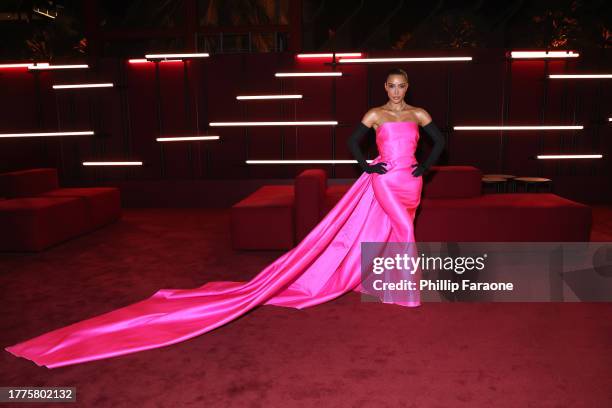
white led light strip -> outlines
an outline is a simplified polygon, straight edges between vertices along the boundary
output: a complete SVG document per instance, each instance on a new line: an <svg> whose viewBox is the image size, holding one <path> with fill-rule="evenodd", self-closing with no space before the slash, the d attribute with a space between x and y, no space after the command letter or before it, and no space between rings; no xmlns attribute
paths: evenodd
<svg viewBox="0 0 612 408"><path fill-rule="evenodd" d="M27 68L30 70L46 70L67 69L82 69L89 68L89 65L85 64L63 65L62 65L37 64L39 65L31 65Z"/></svg>
<svg viewBox="0 0 612 408"><path fill-rule="evenodd" d="M515 59L534 59L541 58L574 58L579 57L579 54L572 51L511 51L511 57Z"/></svg>
<svg viewBox="0 0 612 408"><path fill-rule="evenodd" d="M12 64L0 64L0 69L5 68L27 68L35 64L31 63L14 63Z"/></svg>
<svg viewBox="0 0 612 408"><path fill-rule="evenodd" d="M47 132L25 133L16 133L0 134L0 138L9 138L30 137L42 137L65 136L75 136L94 135L94 131L74 131L72 132Z"/></svg>
<svg viewBox="0 0 612 408"><path fill-rule="evenodd" d="M358 162L355 160L246 160L246 164L355 164ZM373 160L365 160L369 163Z"/></svg>
<svg viewBox="0 0 612 408"><path fill-rule="evenodd" d="M454 126L453 129L456 130L578 130L583 129L583 125L572 125L570 126Z"/></svg>
<svg viewBox="0 0 612 408"><path fill-rule="evenodd" d="M295 72L291 73L275 73L276 78L277 77L337 77L342 76L342 72Z"/></svg>
<svg viewBox="0 0 612 408"><path fill-rule="evenodd" d="M53 89L69 89L90 88L101 88L114 87L113 83L90 83L88 84L69 84L53 85Z"/></svg>
<svg viewBox="0 0 612 408"><path fill-rule="evenodd" d="M143 162L141 161L106 161L94 162L88 161L86 162L82 162L83 166L139 166L143 164Z"/></svg>
<svg viewBox="0 0 612 408"><path fill-rule="evenodd" d="M336 125L339 123L336 121L280 121L276 122L210 122L209 126L301 126L324 125Z"/></svg>
<svg viewBox="0 0 612 408"><path fill-rule="evenodd" d="M182 137L162 137L156 138L157 141L162 142L184 141L210 140L218 140L220 136L184 136Z"/></svg>
<svg viewBox="0 0 612 408"><path fill-rule="evenodd" d="M585 155L538 155L537 158L540 159L596 159L601 158L604 156L600 154L587 154Z"/></svg>
<svg viewBox="0 0 612 408"><path fill-rule="evenodd" d="M297 57L301 59L314 58L331 58L333 57L333 53L315 53L311 54L298 54ZM347 58L352 57L361 57L362 53L358 52L354 53L337 53L335 54L337 58L339 57L343 57Z"/></svg>
<svg viewBox="0 0 612 408"><path fill-rule="evenodd" d="M601 79L612 78L612 74L551 74L548 78L555 79Z"/></svg>
<svg viewBox="0 0 612 408"><path fill-rule="evenodd" d="M297 94L293 94L295 95L247 95L237 96L236 99L239 100L256 100L279 99L302 99L303 95Z"/></svg>
<svg viewBox="0 0 612 408"><path fill-rule="evenodd" d="M473 57L408 57L404 58L343 58L339 60L339 63L375 63L398 62L432 62L455 61L471 61Z"/></svg>
<svg viewBox="0 0 612 408"><path fill-rule="evenodd" d="M209 57L209 53L172 53L170 54L149 54L145 55L145 59L161 59L192 58L200 58Z"/></svg>

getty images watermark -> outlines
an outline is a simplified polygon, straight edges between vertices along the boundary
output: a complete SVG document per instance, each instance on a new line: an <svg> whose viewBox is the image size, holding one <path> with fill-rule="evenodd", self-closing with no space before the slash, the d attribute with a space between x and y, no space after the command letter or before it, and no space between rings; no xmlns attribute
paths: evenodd
<svg viewBox="0 0 612 408"><path fill-rule="evenodd" d="M389 243L363 242L361 246L361 290L364 301L382 301L386 303L417 304L423 301L535 301L612 301L612 242L547 242L461 243L436 242L422 243Z"/></svg>

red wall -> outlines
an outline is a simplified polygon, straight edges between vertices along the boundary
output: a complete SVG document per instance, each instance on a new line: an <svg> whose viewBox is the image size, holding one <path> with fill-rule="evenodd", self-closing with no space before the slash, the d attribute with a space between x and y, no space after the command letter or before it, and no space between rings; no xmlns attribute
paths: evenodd
<svg viewBox="0 0 612 408"><path fill-rule="evenodd" d="M171 180L226 180L263 179L291 178L308 166L266 165L245 165L245 159L350 159L345 140L368 108L387 102L383 86L385 72L396 65L406 69L410 77L408 103L425 108L448 137L448 146L440 164L467 164L477 166L486 173L501 172L524 176L551 177L557 194L585 202L611 202L609 156L611 144L612 80L546 80L547 73L582 72L612 73L610 51L582 51L579 59L554 61L508 61L503 50L473 50L455 54L473 56L472 62L342 65L337 68L345 74L340 78L275 78L274 72L331 69L321 61L298 62L292 54L225 54L187 62L187 71L181 62L159 63L159 86L162 136L220 134L221 141L160 144L154 140L159 136L157 72L154 63L130 64L123 60L103 60L84 71L45 71L34 74L23 69L0 69L0 133L40 130L51 131L96 129L100 136L35 139L0 139L0 172L46 165L59 168L63 184L119 184L125 186L159 182L160 189L167 189ZM583 131L483 132L453 131L451 126L489 124L583 124ZM208 128L208 122L239 120L339 120L337 127ZM540 161L530 158L540 153L604 153L604 160ZM301 93L305 98L297 101L237 101L236 94ZM84 160L142 160L146 165L138 168L91 168L80 165ZM73 91L53 91L52 83L115 82L115 88ZM333 178L355 178L359 173L354 165L323 166ZM427 139L424 135L419 155L428 153ZM373 132L368 143L371 158L375 155ZM436 50L418 55L449 55ZM381 53L367 56L392 56Z"/></svg>

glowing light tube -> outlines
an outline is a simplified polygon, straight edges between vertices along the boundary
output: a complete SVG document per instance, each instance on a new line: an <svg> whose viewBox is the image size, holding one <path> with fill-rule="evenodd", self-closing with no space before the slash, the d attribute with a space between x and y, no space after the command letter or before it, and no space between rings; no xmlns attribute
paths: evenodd
<svg viewBox="0 0 612 408"><path fill-rule="evenodd" d="M142 63L151 63L153 62L146 59L130 59L127 61L131 64Z"/></svg>
<svg viewBox="0 0 612 408"><path fill-rule="evenodd" d="M0 69L19 68L28 68L33 65L35 65L32 63L14 63L10 64L0 64Z"/></svg>
<svg viewBox="0 0 612 408"><path fill-rule="evenodd" d="M612 74L551 74L548 78L555 79L607 79L612 78Z"/></svg>
<svg viewBox="0 0 612 408"><path fill-rule="evenodd" d="M168 54L145 54L145 58L149 60L152 59L171 59L194 58L202 58L209 57L209 53L172 53Z"/></svg>
<svg viewBox="0 0 612 408"><path fill-rule="evenodd" d="M302 59L307 59L316 58L314 59L323 58L333 58L333 53L313 53L311 54L299 54L298 53L297 58ZM344 58L359 57L363 56L361 52L356 52L354 53L337 53L335 54L337 58L343 57Z"/></svg>
<svg viewBox="0 0 612 408"><path fill-rule="evenodd" d="M586 154L582 155L578 154L576 155L539 155L538 154L537 159L598 159L603 157L603 155L601 154Z"/></svg>
<svg viewBox="0 0 612 408"><path fill-rule="evenodd" d="M53 89L70 89L91 88L103 88L114 87L113 83L90 83L88 84L69 84L53 85Z"/></svg>
<svg viewBox="0 0 612 408"><path fill-rule="evenodd" d="M511 58L518 59L530 59L553 58L574 58L579 57L579 54L572 51L511 51Z"/></svg>
<svg viewBox="0 0 612 408"><path fill-rule="evenodd" d="M339 123L336 121L282 121L272 122L268 121L264 122L210 122L209 126L217 127L228 126L302 126L325 125L336 125Z"/></svg>
<svg viewBox="0 0 612 408"><path fill-rule="evenodd" d="M291 73L288 72L284 73L275 73L275 77L337 77L342 76L342 72L293 72Z"/></svg>
<svg viewBox="0 0 612 408"><path fill-rule="evenodd" d="M89 65L85 64L62 65L37 64L39 65L32 65L27 68L30 70L46 70L67 69L82 69L89 68Z"/></svg>
<svg viewBox="0 0 612 408"><path fill-rule="evenodd" d="M218 140L220 136L183 136L181 137L162 137L156 138L157 141L162 142L186 141L208 140Z"/></svg>
<svg viewBox="0 0 612 408"><path fill-rule="evenodd" d="M558 126L553 126L454 126L453 129L456 130L578 130L583 129L583 125Z"/></svg>
<svg viewBox="0 0 612 408"><path fill-rule="evenodd" d="M298 94L295 94L291 95L247 95L237 96L236 99L239 100L258 100L281 99L302 99L303 95Z"/></svg>
<svg viewBox="0 0 612 408"><path fill-rule="evenodd" d="M66 136L77 136L94 135L94 131L72 131L70 132L45 132L23 133L14 133L0 134L0 138L9 138L30 137L43 137Z"/></svg>
<svg viewBox="0 0 612 408"><path fill-rule="evenodd" d="M398 58L343 58L339 60L339 63L376 63L399 62L433 62L456 61L471 61L473 57L407 57L405 58L402 57Z"/></svg>
<svg viewBox="0 0 612 408"><path fill-rule="evenodd" d="M297 164L356 164L358 160L246 160L246 164L288 164L292 165ZM365 160L369 163L374 160Z"/></svg>
<svg viewBox="0 0 612 408"><path fill-rule="evenodd" d="M82 162L83 166L140 166L144 163L141 161L101 161L97 162L91 161Z"/></svg>

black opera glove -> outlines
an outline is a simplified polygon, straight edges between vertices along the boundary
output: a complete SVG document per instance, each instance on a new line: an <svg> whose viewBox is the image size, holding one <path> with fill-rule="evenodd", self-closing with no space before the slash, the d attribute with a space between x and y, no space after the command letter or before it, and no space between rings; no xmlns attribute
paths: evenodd
<svg viewBox="0 0 612 408"><path fill-rule="evenodd" d="M413 176L418 177L425 173L438 159L444 149L445 145L445 140L443 136L433 121L430 122L430 123L423 127L423 128L434 142L434 145L430 154L427 158L423 163L412 165L416 168L412 172Z"/></svg>
<svg viewBox="0 0 612 408"><path fill-rule="evenodd" d="M373 165L368 164L359 146L360 142L368 132L370 128L360 122L356 127L347 142L348 147L352 154L356 159L363 171L369 174L375 173L384 174L388 171L384 167L387 163L380 162Z"/></svg>

